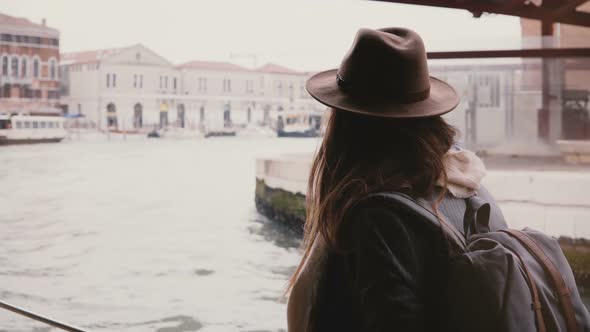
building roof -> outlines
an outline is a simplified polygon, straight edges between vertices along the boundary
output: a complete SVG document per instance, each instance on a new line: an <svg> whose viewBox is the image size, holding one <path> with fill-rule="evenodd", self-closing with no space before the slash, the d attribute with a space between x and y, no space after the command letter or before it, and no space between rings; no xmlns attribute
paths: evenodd
<svg viewBox="0 0 590 332"><path fill-rule="evenodd" d="M182 69L197 69L217 71L251 71L250 69L231 63L227 62L213 61L190 61L179 65L178 64L177 68Z"/></svg>
<svg viewBox="0 0 590 332"><path fill-rule="evenodd" d="M131 45L122 47L74 52L64 53L61 54L61 64L65 65L98 63L108 58L122 54L127 51L132 52L140 52L143 54L149 54L149 63L158 65L173 66L168 60L142 44ZM144 58L141 63L146 63Z"/></svg>
<svg viewBox="0 0 590 332"><path fill-rule="evenodd" d="M121 48L115 48L95 50L75 52L65 53L61 53L61 64L81 64L94 63L98 62L104 58L111 55L118 54L129 47L123 47Z"/></svg>
<svg viewBox="0 0 590 332"><path fill-rule="evenodd" d="M25 18L17 17L12 16L1 13L0 14L0 24L6 24L24 26L45 27L47 27L41 24L34 23Z"/></svg>
<svg viewBox="0 0 590 332"><path fill-rule="evenodd" d="M280 74L290 74L305 75L305 72L301 72L282 66L272 63L268 63L256 69L250 69L233 63L220 61L202 61L194 60L175 66L179 69L194 69L229 72L256 72ZM104 49L65 53L61 53L61 64L66 65L96 63L107 57L118 54L136 45L127 47Z"/></svg>
<svg viewBox="0 0 590 332"><path fill-rule="evenodd" d="M268 73L285 74L302 74L304 73L273 63L268 63L256 69L256 71L264 72Z"/></svg>
<svg viewBox="0 0 590 332"><path fill-rule="evenodd" d="M32 22L26 18L11 16L0 12L0 31L4 33L9 33L13 34L24 33L31 35L36 35L44 37L59 37L59 31L53 28L47 26L43 23L36 23Z"/></svg>

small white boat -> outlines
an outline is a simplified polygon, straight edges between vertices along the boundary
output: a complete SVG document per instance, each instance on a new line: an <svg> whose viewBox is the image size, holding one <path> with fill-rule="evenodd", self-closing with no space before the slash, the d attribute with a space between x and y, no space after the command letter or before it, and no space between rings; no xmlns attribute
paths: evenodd
<svg viewBox="0 0 590 332"><path fill-rule="evenodd" d="M64 125L64 118L60 116L46 116L22 114L8 114L2 113L0 116L0 145L17 144L27 144L53 142L61 142L67 135Z"/></svg>
<svg viewBox="0 0 590 332"><path fill-rule="evenodd" d="M276 130L278 137L316 137L321 135L321 131L322 117L321 113L305 111L284 111L286 112L279 113L276 120Z"/></svg>

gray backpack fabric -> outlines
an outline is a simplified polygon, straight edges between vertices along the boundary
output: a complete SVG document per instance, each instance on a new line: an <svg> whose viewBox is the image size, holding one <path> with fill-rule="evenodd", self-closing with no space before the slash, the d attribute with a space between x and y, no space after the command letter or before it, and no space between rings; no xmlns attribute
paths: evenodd
<svg viewBox="0 0 590 332"><path fill-rule="evenodd" d="M449 307L440 309L448 311L449 327L452 331L560 332L590 331L590 315L581 299L571 269L556 239L529 228L520 231L508 229L499 209L486 191L482 190L478 195L468 199L446 198L439 204L438 217L433 211L428 200L416 200L402 193L382 193L371 195L384 199L398 209L403 209L430 224L443 230L453 249L449 260L448 281Z"/></svg>

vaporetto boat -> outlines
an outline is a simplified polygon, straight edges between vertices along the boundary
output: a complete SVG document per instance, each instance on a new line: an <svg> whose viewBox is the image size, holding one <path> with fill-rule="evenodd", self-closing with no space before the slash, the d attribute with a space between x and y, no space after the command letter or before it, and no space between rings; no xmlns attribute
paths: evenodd
<svg viewBox="0 0 590 332"><path fill-rule="evenodd" d="M275 125L278 137L316 137L321 135L322 125L322 112L298 111L285 111L277 114L276 125Z"/></svg>
<svg viewBox="0 0 590 332"><path fill-rule="evenodd" d="M36 143L59 142L63 140L67 134L64 125L64 118L60 116L31 115L19 113L13 114L0 113L0 145L17 144L31 144Z"/></svg>

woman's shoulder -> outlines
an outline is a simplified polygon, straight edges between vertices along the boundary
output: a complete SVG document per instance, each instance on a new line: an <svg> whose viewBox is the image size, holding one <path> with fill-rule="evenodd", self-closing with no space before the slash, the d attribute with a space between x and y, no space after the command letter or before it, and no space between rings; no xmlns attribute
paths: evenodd
<svg viewBox="0 0 590 332"><path fill-rule="evenodd" d="M349 212L340 225L339 234L339 238L341 243L345 248L349 248L359 244L360 241L381 241L385 243L412 243L415 238L422 235L419 227L420 223L416 218L403 210L379 200L367 200L358 204L353 208Z"/></svg>

